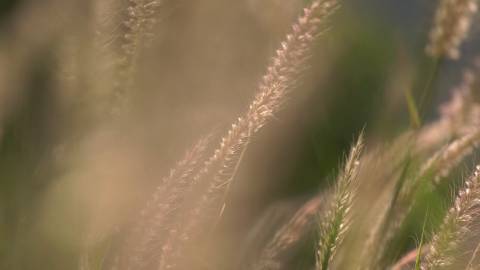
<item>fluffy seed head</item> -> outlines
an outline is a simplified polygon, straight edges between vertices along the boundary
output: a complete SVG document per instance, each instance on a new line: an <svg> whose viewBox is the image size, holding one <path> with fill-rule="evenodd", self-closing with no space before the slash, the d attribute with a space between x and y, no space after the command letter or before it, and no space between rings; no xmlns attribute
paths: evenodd
<svg viewBox="0 0 480 270"><path fill-rule="evenodd" d="M470 231L472 223L479 217L478 208L480 205L480 165L477 165L471 177L465 182L465 186L458 194L453 205L448 212L439 231L434 235L429 252L421 266L421 270L436 269L452 265L455 261L459 246L471 231Z"/></svg>
<svg viewBox="0 0 480 270"><path fill-rule="evenodd" d="M460 54L459 48L462 42L464 41L468 34L473 16L477 10L477 1L473 0L441 0L435 15L434 21L434 25L430 33L430 40L426 50L429 55L433 57L447 57L453 59L459 58Z"/></svg>

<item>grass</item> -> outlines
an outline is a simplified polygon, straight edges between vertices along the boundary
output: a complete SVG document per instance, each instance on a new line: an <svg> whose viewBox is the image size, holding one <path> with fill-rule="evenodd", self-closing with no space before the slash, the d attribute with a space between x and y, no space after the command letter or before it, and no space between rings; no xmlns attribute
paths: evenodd
<svg viewBox="0 0 480 270"><path fill-rule="evenodd" d="M0 41L0 70L10 71L11 76L0 76L4 108L0 109L0 237L0 269L76 269L86 270L247 269L475 269L479 244L479 167L472 166L480 140L480 105L474 94L480 90L478 63L465 64L466 76L452 91L435 119L426 118L444 66L461 57L478 4L470 0L441 0L437 8L424 54L434 63L426 78L414 66L424 60L410 59L415 53L402 51L402 39L392 42L381 33L381 27L363 31L359 25L349 26L356 12L344 12L341 6L350 6L335 0L314 0L283 8L267 3L224 3L212 0L202 4L153 0L72 1L49 2L43 9L32 1L25 1L12 16ZM172 161L186 141L197 141L176 164ZM279 43L270 60L265 60L272 42ZM309 88L314 88L312 106L305 106ZM301 7L306 5L292 24L287 17ZM229 94L251 89L252 98ZM387 58L396 56L385 46L397 46L397 62ZM348 154L335 172L334 166L344 151ZM338 29L353 34L344 42ZM347 150L346 146L353 135L359 139ZM336 15L349 17L345 27ZM278 203L273 213L265 208ZM384 124L395 118L400 124ZM302 146L311 154L302 156ZM420 234L419 244L411 239Z"/></svg>

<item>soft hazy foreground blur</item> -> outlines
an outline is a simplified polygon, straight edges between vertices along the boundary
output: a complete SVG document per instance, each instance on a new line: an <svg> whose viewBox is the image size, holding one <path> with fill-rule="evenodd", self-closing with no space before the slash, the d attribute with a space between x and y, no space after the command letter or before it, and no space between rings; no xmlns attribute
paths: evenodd
<svg viewBox="0 0 480 270"><path fill-rule="evenodd" d="M0 3L0 269L79 269L83 255L90 254L89 269L105 269L122 245L138 214L169 171L200 138L211 136L206 156L210 155L231 125L248 107L271 58L298 15L310 0L207 0L201 1L165 0L155 14L145 42L125 48L121 43L130 29L123 24L128 15L128 0L5 0ZM359 173L365 178L380 178L389 173L377 171L401 159L407 147L398 138L417 128L411 100L424 101L417 109L423 126L437 119L439 105L450 99L452 91L463 79L463 69L473 65L479 42L479 18L475 17L468 38L461 48L461 58L455 61L445 59L438 65L424 53L438 0L412 1L346 0L328 22L328 31L315 41L310 64L297 88L289 94L281 110L260 132L253 134L229 185L225 207L213 230L198 269L232 269L232 263L256 256L255 251L308 200L331 187L352 144L364 129L369 150L365 160L383 154L383 163ZM392 263L417 246L424 230L428 238L443 219L460 180L471 173L475 153L450 172L451 181L444 182L433 192L423 193L390 252ZM311 232L294 255L300 259L290 269L313 269L315 232ZM359 208L367 207L366 198L379 196L391 182L378 179L358 189L364 193L358 201ZM425 99L422 86L433 64L439 66ZM349 269L351 261L335 262L336 269ZM126 60L118 56L129 50L132 57ZM348 239L352 249L357 248L355 239ZM345 248L338 253L344 257L350 250ZM391 144L390 152L378 149ZM430 221L423 222L427 211ZM411 165L418 168L424 163Z"/></svg>

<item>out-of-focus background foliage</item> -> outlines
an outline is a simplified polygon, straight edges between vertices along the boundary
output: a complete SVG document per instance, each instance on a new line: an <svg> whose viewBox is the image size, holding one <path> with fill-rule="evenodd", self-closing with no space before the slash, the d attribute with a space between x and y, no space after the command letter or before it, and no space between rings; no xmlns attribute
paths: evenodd
<svg viewBox="0 0 480 270"><path fill-rule="evenodd" d="M245 109L272 53L305 1L297 0L177 1L163 13L158 31L160 39L149 59L148 69L142 70L145 86L132 95L133 108L130 114L107 124L91 115L98 104L109 103L110 98L99 94L70 92L57 87L55 79L61 42L68 38L68 30L88 21L90 1L68 1L70 8L62 1L1 0L0 5L0 147L0 269L76 269L85 231L93 226L99 234L112 234L121 227L172 165L197 138L210 132L220 136L230 122ZM343 1L326 37L318 44L311 71L306 78L305 87L292 94L288 104L276 120L255 138L246 154L218 235L241 239L267 213L275 213L280 219L306 198L329 185L341 159L360 130L365 127L369 139L387 141L410 127L409 116L404 94L408 88L419 84L430 64L423 51L437 1L351 0ZM436 117L438 105L449 96L448 91L461 80L462 66L471 62L478 39L478 24L474 24L473 32L464 47L462 61L442 63L428 107L421 109L427 121ZM398 246L400 251L414 246L422 223L414 220L411 230L405 233L407 241ZM424 199L442 209L444 193ZM440 215L441 210L433 210L432 215ZM9 67L3 63L17 63ZM422 93L414 92L416 99Z"/></svg>

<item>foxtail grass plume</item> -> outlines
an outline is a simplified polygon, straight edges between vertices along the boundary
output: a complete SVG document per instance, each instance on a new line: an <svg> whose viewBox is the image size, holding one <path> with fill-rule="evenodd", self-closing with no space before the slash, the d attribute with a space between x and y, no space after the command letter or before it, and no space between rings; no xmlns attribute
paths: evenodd
<svg viewBox="0 0 480 270"><path fill-rule="evenodd" d="M273 237L261 251L258 259L252 269L256 270L267 269L269 270L282 269L282 263L281 256L287 251L297 244L301 239L309 230L313 220L320 210L323 201L319 194L318 195L303 205L296 213L287 224L283 225L275 234Z"/></svg>
<svg viewBox="0 0 480 270"><path fill-rule="evenodd" d="M398 192L392 199L384 217L382 217L382 221L378 231L374 235L372 243L377 249L384 250L391 243L401 228L415 203L418 189L422 184L433 185L438 185L442 179L446 178L450 174L451 170L458 166L480 143L480 130L476 129L457 139L439 150L416 172L414 176L406 178L398 189ZM381 264L383 258L381 253L376 254L369 263L369 268Z"/></svg>
<svg viewBox="0 0 480 270"><path fill-rule="evenodd" d="M125 43L122 48L129 57L124 60L130 63L135 62L137 57L139 56L139 51L153 38L152 29L154 28L156 21L155 16L156 9L161 6L163 0L129 0L130 5L127 9L128 18L125 22L125 26L129 29L128 30L124 37L125 39Z"/></svg>
<svg viewBox="0 0 480 270"><path fill-rule="evenodd" d="M470 28L473 16L477 11L477 0L440 0L440 3L437 9L434 20L434 24L430 33L430 39L426 49L426 51L430 56L437 57L446 57L452 59L456 59L460 57L460 50L459 48L467 36Z"/></svg>
<svg viewBox="0 0 480 270"><path fill-rule="evenodd" d="M433 176L434 183L438 184L442 178L447 177L452 169L457 165L477 147L480 143L480 129L477 128L476 130L472 130L471 132L456 140L451 143L443 149L439 150L432 158L430 158L420 171L420 175L425 176L429 175Z"/></svg>
<svg viewBox="0 0 480 270"><path fill-rule="evenodd" d="M453 97L454 103L450 106L441 106L442 114L450 118L449 120L450 124L450 134L462 135L478 127L480 123L479 116L480 118L480 106L478 93L479 87L479 82L480 68L477 63L474 68L466 70L463 74L463 78L461 84L454 90Z"/></svg>
<svg viewBox="0 0 480 270"><path fill-rule="evenodd" d="M459 244L469 235L472 223L479 218L478 208L480 205L480 165L477 165L473 175L466 181L465 186L458 194L453 205L449 210L439 230L434 236L430 246L429 252L420 266L422 270L437 269L450 266L454 263L457 255Z"/></svg>
<svg viewBox="0 0 480 270"><path fill-rule="evenodd" d="M359 169L360 159L364 146L362 133L359 137L356 143L351 149L345 164L337 179L335 190L331 203L325 215L320 217L319 232L319 240L317 250L317 255L316 270L327 270L334 257L336 250L343 240L351 222L351 216L350 218L352 204L354 199L357 187L356 181Z"/></svg>
<svg viewBox="0 0 480 270"><path fill-rule="evenodd" d="M163 4L164 0L129 0L129 5L127 8L127 17L124 23L126 29L121 47L123 51L119 58L119 69L118 80L115 99L119 107L125 107L128 99L129 91L135 86L134 77L137 70L138 61L142 54L143 49L153 40L154 36L152 32L157 20L155 16L159 7Z"/></svg>
<svg viewBox="0 0 480 270"><path fill-rule="evenodd" d="M307 67L314 41L325 29L324 25L327 19L337 8L337 0L319 0L313 2L309 8L304 9L304 13L292 27L292 31L281 44L281 48L277 52L259 86L258 92L246 113L234 123L215 151L213 156L207 161L202 171L195 178L200 181L209 172L214 173L208 185L207 195L202 197L206 201L199 205L204 205L218 197L225 189L232 176L241 153L246 147L251 136L257 132L277 113L284 103L288 93L295 88ZM211 167L218 169L212 172Z"/></svg>
<svg viewBox="0 0 480 270"><path fill-rule="evenodd" d="M476 128L480 125L480 103L478 92L480 85L478 77L480 74L480 62L478 59L473 67L464 71L461 83L453 89L451 99L444 104L440 106L440 118L432 123L426 126L419 131L417 142L417 149L421 151L432 148L434 148L447 140L461 136Z"/></svg>
<svg viewBox="0 0 480 270"><path fill-rule="evenodd" d="M407 181L403 186L400 192L398 199L392 209L393 213L396 217L392 223L393 228L387 229L389 235L393 236L398 228L402 223L411 208L417 188L423 181L432 181L433 184L438 184L443 179L449 175L451 171L475 149L480 144L480 131L476 119L479 112L479 104L474 98L474 93L476 81L474 74L478 72L478 65L473 69L467 70L461 83L455 90L451 100L441 108L441 118L435 123L423 128L418 135L416 146L418 152L430 147L437 148L437 146L442 140L434 139L429 134L437 134L441 136L448 136L444 140L453 137L453 141L436 151L431 158L428 159L411 181ZM427 147L420 144L431 144ZM386 236L383 241L392 237Z"/></svg>
<svg viewBox="0 0 480 270"><path fill-rule="evenodd" d="M309 7L304 9L304 13L292 27L292 31L288 34L273 58L258 88L258 92L246 113L233 124L214 153L206 163L203 168L193 179L197 182L203 182L206 186L206 190L191 212L178 240L172 240L172 244L179 247L170 246L164 250L171 254L163 254L164 259L171 258L171 262L164 261L165 269L173 268L181 253L182 246L193 238L193 234L199 234L205 230L205 224L214 220L220 215L223 208L223 199L234 176L239 163L252 135L258 132L280 109L284 103L287 94L297 86L308 65L314 43L326 28L325 24L330 15L338 8L336 0L315 0Z"/></svg>
<svg viewBox="0 0 480 270"><path fill-rule="evenodd" d="M204 156L204 153L212 136L206 136L198 141L185 155L170 172L168 176L163 178L149 201L141 212L135 226L132 231L130 239L125 248L128 254L128 258L126 263L127 269L142 269L149 261L146 255L150 254L155 251L154 244L167 234L170 227L168 223L172 219L171 215L173 211L177 206L176 200L181 193L185 192L192 183L192 176L198 168Z"/></svg>

